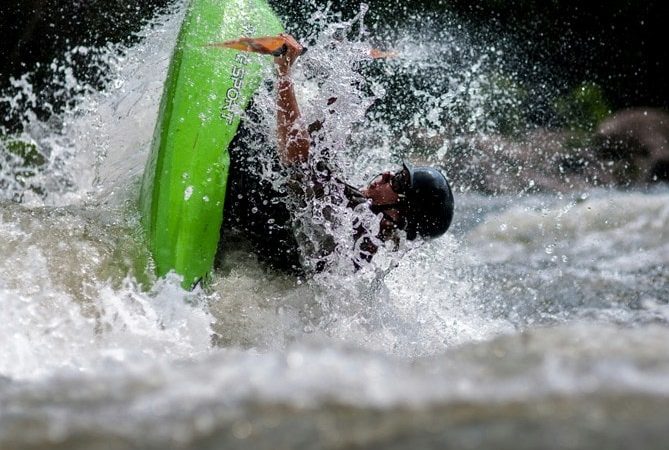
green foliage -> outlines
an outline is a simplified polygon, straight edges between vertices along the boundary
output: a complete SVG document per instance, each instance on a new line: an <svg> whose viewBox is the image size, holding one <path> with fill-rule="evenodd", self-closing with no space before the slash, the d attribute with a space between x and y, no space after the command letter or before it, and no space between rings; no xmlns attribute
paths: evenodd
<svg viewBox="0 0 669 450"><path fill-rule="evenodd" d="M34 178L47 163L47 159L34 142L12 136L8 136L0 134L0 187L3 191L3 195L18 202L22 201L24 191L29 190L40 196L44 196L44 191L42 187L34 182Z"/></svg>
<svg viewBox="0 0 669 450"><path fill-rule="evenodd" d="M494 124L494 131L507 135L516 135L525 127L526 121L524 110L524 106L528 99L528 92L525 86L513 78L501 73L496 73L491 76L488 83L483 90L483 97L485 100L487 113L490 119Z"/></svg>
<svg viewBox="0 0 669 450"><path fill-rule="evenodd" d="M44 156L39 150L36 144L32 141L28 141L13 137L0 137L0 148L9 154L19 159L23 167L30 167L34 168L46 164L46 159Z"/></svg>
<svg viewBox="0 0 669 450"><path fill-rule="evenodd" d="M569 128L573 130L592 131L596 126L600 122L612 112L600 86L591 82L583 82L567 94L557 99L554 106L557 117L561 125Z"/></svg>

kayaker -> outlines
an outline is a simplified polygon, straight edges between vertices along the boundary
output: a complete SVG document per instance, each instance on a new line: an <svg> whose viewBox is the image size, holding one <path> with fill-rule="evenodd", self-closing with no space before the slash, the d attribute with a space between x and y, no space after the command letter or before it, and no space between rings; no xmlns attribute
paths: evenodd
<svg viewBox="0 0 669 450"><path fill-rule="evenodd" d="M238 39L217 45L236 49L274 55L274 62L278 72L276 108L278 146L267 145L264 135L249 123L255 122L253 109L249 110L247 121L242 125L230 147L231 161L223 234L228 246L238 232L248 237L256 248L258 256L272 267L297 272L323 270L336 246L328 221L336 221L334 215L337 207L343 205L348 208L365 208L377 215L380 221L377 234L372 236L363 224L354 225L352 236L354 252L352 258L356 267L372 258L379 246L390 240L399 242L399 232L405 232L407 239L439 237L449 229L453 214L453 197L447 179L439 170L431 167L414 167L406 162L395 171L381 172L366 188L358 189L339 179L326 160L314 156L314 141L311 132L325 124L318 123L307 126L301 116L291 77L291 69L298 57L306 51L291 35L283 34L275 37ZM305 214L296 215L295 210L310 209L315 204L321 205L314 214L319 219L305 225ZM269 177L262 172L267 173L268 160L273 161Z"/></svg>

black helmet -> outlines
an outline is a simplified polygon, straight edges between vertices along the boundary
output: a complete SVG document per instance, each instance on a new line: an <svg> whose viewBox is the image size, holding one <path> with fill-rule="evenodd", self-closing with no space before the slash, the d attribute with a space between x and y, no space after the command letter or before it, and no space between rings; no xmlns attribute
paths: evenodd
<svg viewBox="0 0 669 450"><path fill-rule="evenodd" d="M452 221L454 208L454 199L448 181L440 171L431 167L414 167L404 162L404 168L409 174L409 185L406 189L406 217L407 223L406 230L408 239L413 240L419 235L425 238L438 237L447 231Z"/></svg>

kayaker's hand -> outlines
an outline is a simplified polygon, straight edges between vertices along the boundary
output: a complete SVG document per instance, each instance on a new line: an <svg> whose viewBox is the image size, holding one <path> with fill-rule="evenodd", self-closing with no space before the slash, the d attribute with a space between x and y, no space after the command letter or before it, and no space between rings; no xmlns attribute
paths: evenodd
<svg viewBox="0 0 669 450"><path fill-rule="evenodd" d="M299 56L305 53L306 49L292 36L286 33L282 33L280 36L284 41L283 46L276 52L277 54L274 59L276 65L280 75L287 75L290 71L290 69Z"/></svg>

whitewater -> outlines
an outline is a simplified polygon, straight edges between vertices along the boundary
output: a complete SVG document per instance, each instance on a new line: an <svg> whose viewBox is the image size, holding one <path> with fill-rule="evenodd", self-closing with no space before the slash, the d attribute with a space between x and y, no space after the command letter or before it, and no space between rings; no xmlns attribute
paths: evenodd
<svg viewBox="0 0 669 450"><path fill-rule="evenodd" d="M0 175L0 448L260 448L597 448L665 448L669 392L669 187L621 190L601 187L568 192L486 195L455 186L456 210L453 227L443 238L415 245L405 242L400 254L382 251L372 267L355 273L336 269L309 279L268 272L244 245L233 247L215 270L210 285L187 292L180 288L178 276L155 280L139 223L137 204L140 179L148 153L167 67L183 12L177 8L143 28L139 45L94 50L108 69L110 81L104 90L82 88L68 70L67 54L55 70L64 94L76 96L76 104L45 123L32 114L30 74L14 81L15 92L2 98L24 117L23 140L34 143L44 154L44 164L28 168L18 160L2 161ZM346 24L314 15L310 49L296 67L296 84L306 118L317 118L330 95L337 91L343 106L332 127L332 144L351 149L337 156L344 173L359 185L400 159L407 143L396 140L396 122L366 111L379 98L390 95L380 82L365 80L359 69L370 46L362 32L342 38L342 30L361 29L360 17ZM483 65L501 55L496 48L460 61L448 81L463 89L438 98L426 91L423 115L407 118L440 133L439 115L466 100L473 110L470 126L487 132L483 93L477 86L485 81ZM393 43L399 56L380 71L407 73L439 64L425 47L400 38ZM465 42L434 38L443 55ZM257 101L271 117L272 98L266 91ZM80 46L68 54L94 51Z"/></svg>

